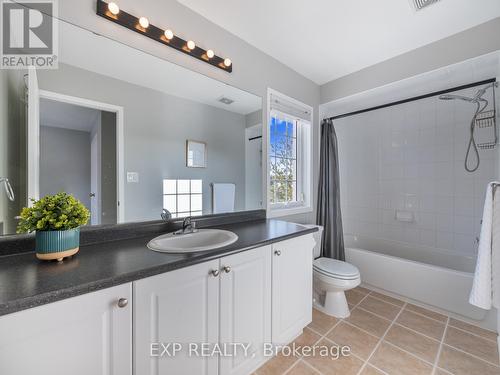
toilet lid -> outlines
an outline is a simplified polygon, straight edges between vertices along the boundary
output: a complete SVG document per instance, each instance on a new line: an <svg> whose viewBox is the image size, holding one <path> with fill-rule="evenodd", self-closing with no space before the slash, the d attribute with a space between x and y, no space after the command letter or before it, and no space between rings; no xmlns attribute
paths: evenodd
<svg viewBox="0 0 500 375"><path fill-rule="evenodd" d="M339 279L350 280L358 278L360 277L359 270L355 266L345 262L333 259L322 257L314 260L313 265L314 270L325 275L334 277Z"/></svg>

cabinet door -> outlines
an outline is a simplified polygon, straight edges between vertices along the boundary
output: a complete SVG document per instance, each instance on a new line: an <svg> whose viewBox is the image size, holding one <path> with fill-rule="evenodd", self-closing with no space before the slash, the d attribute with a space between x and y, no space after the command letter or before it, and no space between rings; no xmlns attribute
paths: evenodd
<svg viewBox="0 0 500 375"><path fill-rule="evenodd" d="M264 361L262 348L265 342L270 342L271 330L271 247L267 246L232 255L221 259L220 292L220 342L221 346L233 343L242 343L251 345L246 354L240 346L232 353L237 355L220 357L220 375L245 375L249 374Z"/></svg>
<svg viewBox="0 0 500 375"><path fill-rule="evenodd" d="M134 283L134 317L134 360L135 374L140 375L156 374L167 375L209 375L217 373L217 357L210 357L196 356L196 352L192 352L193 356L190 356L189 343L211 343L216 344L218 340L219 277L211 274L212 270L219 271L219 261L215 260L140 280ZM165 345L177 343L182 345L182 350L173 356L169 356L173 351L165 352L157 343Z"/></svg>
<svg viewBox="0 0 500 375"><path fill-rule="evenodd" d="M112 374L117 375L132 374L132 302L131 283L52 303L0 317L0 374L5 375L67 375ZM126 306L118 307L119 298L125 298L129 301Z"/></svg>
<svg viewBox="0 0 500 375"><path fill-rule="evenodd" d="M284 344L288 343L301 333L303 328L312 321L312 268L313 250L315 243L312 235L306 235L274 244L272 258L272 341L276 344Z"/></svg>

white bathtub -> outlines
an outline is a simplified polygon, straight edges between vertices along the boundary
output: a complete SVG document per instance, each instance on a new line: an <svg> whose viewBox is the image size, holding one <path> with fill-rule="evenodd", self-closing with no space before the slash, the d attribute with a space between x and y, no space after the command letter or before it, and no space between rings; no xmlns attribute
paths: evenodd
<svg viewBox="0 0 500 375"><path fill-rule="evenodd" d="M468 304L469 293L471 289L476 258L452 253L445 250L413 246L401 242L345 235L346 261L355 265L359 268L363 283L403 296L413 300L475 320L480 321L486 317L487 312Z"/></svg>

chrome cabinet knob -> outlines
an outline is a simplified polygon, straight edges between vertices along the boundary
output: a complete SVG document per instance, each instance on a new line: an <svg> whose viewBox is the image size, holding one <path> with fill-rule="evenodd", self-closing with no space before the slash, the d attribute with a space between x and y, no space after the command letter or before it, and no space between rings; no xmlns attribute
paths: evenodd
<svg viewBox="0 0 500 375"><path fill-rule="evenodd" d="M120 298L117 303L118 307L123 308L127 306L128 304L128 299L126 298Z"/></svg>
<svg viewBox="0 0 500 375"><path fill-rule="evenodd" d="M231 272L231 268L230 266L227 266L223 267L223 269L225 273L229 273Z"/></svg>
<svg viewBox="0 0 500 375"><path fill-rule="evenodd" d="M277 256L280 256L281 255L281 251L279 250L277 250L273 253Z"/></svg>
<svg viewBox="0 0 500 375"><path fill-rule="evenodd" d="M210 274L214 277L215 277L219 276L220 272L219 270L212 270L208 273Z"/></svg>

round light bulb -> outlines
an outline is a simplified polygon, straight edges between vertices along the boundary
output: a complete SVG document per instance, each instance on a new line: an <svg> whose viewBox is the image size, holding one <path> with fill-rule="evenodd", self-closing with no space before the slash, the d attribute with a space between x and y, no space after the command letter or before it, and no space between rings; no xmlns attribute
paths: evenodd
<svg viewBox="0 0 500 375"><path fill-rule="evenodd" d="M229 58L225 58L227 59L224 59L224 64L226 67L230 67L232 63L232 62Z"/></svg>
<svg viewBox="0 0 500 375"><path fill-rule="evenodd" d="M194 41L190 40L187 43L187 47L191 50L195 49L196 46Z"/></svg>
<svg viewBox="0 0 500 375"><path fill-rule="evenodd" d="M149 27L149 20L145 17L140 17L139 22L140 26L146 29L147 28Z"/></svg>
<svg viewBox="0 0 500 375"><path fill-rule="evenodd" d="M117 15L120 11L119 7L116 3L112 2L111 1L108 5L108 9L113 15Z"/></svg>
<svg viewBox="0 0 500 375"><path fill-rule="evenodd" d="M210 49L208 50L207 50L206 54L209 59L213 58L215 55L214 51Z"/></svg>
<svg viewBox="0 0 500 375"><path fill-rule="evenodd" d="M167 37L165 38L169 40L173 39L174 35L173 31L169 29L167 29L166 31L165 29L164 36Z"/></svg>

